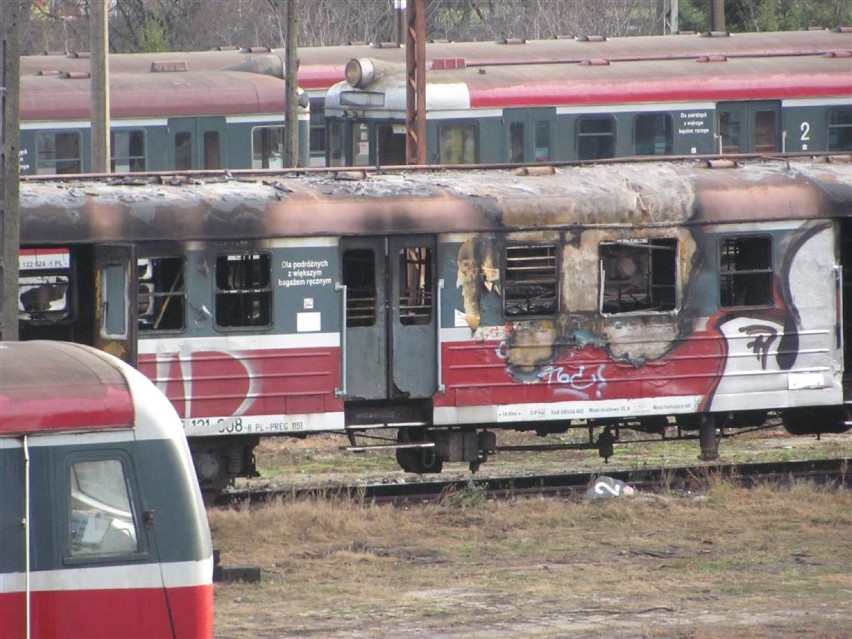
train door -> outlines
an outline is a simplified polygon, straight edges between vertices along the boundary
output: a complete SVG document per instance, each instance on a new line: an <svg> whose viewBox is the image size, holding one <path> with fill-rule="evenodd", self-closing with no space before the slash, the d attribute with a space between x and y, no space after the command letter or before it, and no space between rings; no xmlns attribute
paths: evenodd
<svg viewBox="0 0 852 639"><path fill-rule="evenodd" d="M511 163L549 162L553 158L552 145L552 135L555 129L555 109L539 108L504 109L505 134L506 149L503 155L504 161Z"/></svg>
<svg viewBox="0 0 852 639"><path fill-rule="evenodd" d="M172 146L171 155L173 161L172 165L175 170L215 170L227 167L225 142L226 138L225 118L221 117L207 117L203 118L170 118L168 128L171 133L171 142Z"/></svg>
<svg viewBox="0 0 852 639"><path fill-rule="evenodd" d="M94 315L92 345L133 365L136 361L137 297L135 248L131 245L97 245L94 250L94 270L95 286Z"/></svg>
<svg viewBox="0 0 852 639"><path fill-rule="evenodd" d="M434 275L435 239L430 236L348 238L342 242L342 278L346 300L346 315L343 329L345 368L342 392L348 400L380 400L430 398L436 390L437 378L436 287Z"/></svg>
<svg viewBox="0 0 852 639"><path fill-rule="evenodd" d="M717 121L717 148L720 153L772 153L782 151L780 108L780 101L753 101L751 102L721 102L716 105Z"/></svg>

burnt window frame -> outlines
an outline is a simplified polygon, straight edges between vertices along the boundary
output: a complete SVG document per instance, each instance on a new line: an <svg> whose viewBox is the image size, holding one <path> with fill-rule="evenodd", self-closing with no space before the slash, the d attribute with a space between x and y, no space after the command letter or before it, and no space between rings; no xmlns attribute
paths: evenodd
<svg viewBox="0 0 852 639"><path fill-rule="evenodd" d="M219 253L215 256L213 285L214 289L214 315L213 319L215 328L220 331L240 331L245 330L258 331L267 330L274 325L273 257L269 251L257 250L245 250L241 251L226 251ZM243 258L256 256L268 262L266 286L260 286L226 289L220 288L220 262L223 258L226 262L237 261L228 258L239 257ZM224 324L220 322L221 314L225 312L220 306L220 299L224 300L231 296L244 295L248 300L253 296L260 296L261 301L267 299L266 307L267 321L263 323L256 323L248 322Z"/></svg>
<svg viewBox="0 0 852 639"><path fill-rule="evenodd" d="M598 310L601 315L609 317L640 314L645 315L663 315L676 313L680 305L680 285L679 258L680 243L677 237L649 237L643 238L603 241L598 244L599 286ZM616 278L608 279L604 250L614 246L619 250L627 251L631 250L642 251L647 255L647 269L644 279L645 292L641 292L642 301L631 295L628 289L618 291L620 305L621 295L632 296L633 302L625 302L623 309L607 307L607 281L614 285ZM663 258L667 253L671 254L670 266L666 269L654 268L654 262ZM655 273L661 273L660 277L655 279ZM669 296L664 295L666 291L670 292Z"/></svg>
<svg viewBox="0 0 852 639"><path fill-rule="evenodd" d="M544 318L553 318L559 315L562 279L561 251L558 243L554 242L543 243L537 242L523 242L515 241L506 244L503 251L502 263L503 301L502 309L503 317L509 321ZM533 312L531 300L545 297L541 295L533 297L525 296L526 311L509 311L510 307L522 307L520 302L515 301L518 297L516 291L531 287L530 281L512 277L515 269L510 263L510 252L523 250L532 251L537 249L547 250L550 255L542 255L537 259L552 259L553 265L553 283L545 283L543 287L552 288L553 303L546 305L550 308L545 312ZM540 282L532 282L533 286Z"/></svg>
<svg viewBox="0 0 852 639"><path fill-rule="evenodd" d="M376 267L377 261L376 251L370 247L352 247L344 250L341 255L341 265L343 276L343 284L347 287L345 316L344 320L347 329L374 327L378 319L378 291ZM367 268L360 268L353 266L353 262L366 264ZM366 291L369 287L369 294L365 297L359 297L360 291ZM362 275L367 277L359 277L358 281L354 281L353 277Z"/></svg>
<svg viewBox="0 0 852 639"><path fill-rule="evenodd" d="M185 255L181 254L155 253L155 254L137 256L136 282L137 292L137 329L140 335L159 335L165 333L184 333L187 329L188 294L186 285L187 269L187 260ZM139 267L142 260L175 260L180 262L180 280L174 280L168 290L143 291L143 287L153 283L150 279L143 279ZM173 299L180 299L182 304L180 315L182 319L182 324L180 328L168 326L160 329L158 325L164 316L172 302L168 301L164 303L151 326L143 325L146 318L141 309L144 297L161 298L168 300ZM178 288L174 288L177 283Z"/></svg>
<svg viewBox="0 0 852 639"><path fill-rule="evenodd" d="M398 254L399 265L398 318L399 323L404 326L429 325L433 321L435 301L433 292L434 286L435 257L433 247L426 245L401 247ZM413 286L409 278L415 274L417 278L417 284Z"/></svg>
<svg viewBox="0 0 852 639"><path fill-rule="evenodd" d="M775 306L774 291L775 267L774 263L775 251L775 243L772 235L765 233L733 233L721 235L718 240L717 277L717 298L720 309L759 308L770 308ZM745 268L739 268L735 270L723 270L726 253L724 244L738 240L753 242L758 240L765 241L768 249L768 266ZM734 292L723 294L724 280L738 278L741 282L745 277L757 282L757 276L768 277L768 281L763 285L763 296L759 297L760 301L735 303L725 303L735 296L742 298L748 293L742 293L738 295ZM743 254L755 255L753 248L752 251L742 250ZM745 286L742 290L747 290L751 287ZM733 282L727 288L733 288Z"/></svg>

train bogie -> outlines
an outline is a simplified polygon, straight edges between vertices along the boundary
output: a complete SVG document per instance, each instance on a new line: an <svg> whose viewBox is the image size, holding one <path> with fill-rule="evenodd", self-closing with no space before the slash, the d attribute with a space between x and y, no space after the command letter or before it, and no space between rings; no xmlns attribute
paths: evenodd
<svg viewBox="0 0 852 639"><path fill-rule="evenodd" d="M216 490L233 477L255 473L252 449L261 436L346 432L353 443L374 429L392 428L399 465L412 472L438 472L446 462L467 462L476 467L495 451L500 429L528 430L544 434L578 426L594 432L589 444L608 457L621 427L652 433L698 430L705 457L713 457L717 430L755 426L771 411L786 411L790 429L805 430L797 409L845 405L845 268L850 262L852 195L848 163L786 160L720 168L682 161L565 168L539 172L471 171L324 175L130 186L88 183L81 189L35 182L23 184L21 330L23 337L76 337L130 358L171 400L184 424L205 488ZM837 420L810 432L847 428Z"/></svg>
<svg viewBox="0 0 852 639"><path fill-rule="evenodd" d="M127 365L91 347L54 341L0 343L0 468L3 479L0 486L0 606L4 635L43 637L212 637L212 548L203 503L180 422L166 398L147 379Z"/></svg>

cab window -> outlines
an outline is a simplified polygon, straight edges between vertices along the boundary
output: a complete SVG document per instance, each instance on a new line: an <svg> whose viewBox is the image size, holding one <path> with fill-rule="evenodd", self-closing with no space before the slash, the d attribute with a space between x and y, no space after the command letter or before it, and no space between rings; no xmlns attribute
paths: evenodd
<svg viewBox="0 0 852 639"><path fill-rule="evenodd" d="M92 558L131 554L140 552L138 523L134 516L131 492L125 465L121 459L101 459L90 461L75 461L70 465L69 486L70 520L67 556L73 558Z"/></svg>

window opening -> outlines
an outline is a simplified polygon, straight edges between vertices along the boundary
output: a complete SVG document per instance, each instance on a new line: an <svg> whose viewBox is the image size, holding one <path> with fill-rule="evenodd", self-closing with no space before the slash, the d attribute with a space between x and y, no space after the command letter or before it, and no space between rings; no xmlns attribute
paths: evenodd
<svg viewBox="0 0 852 639"><path fill-rule="evenodd" d="M673 128L671 115L664 113L652 113L635 116L634 125L634 146L636 155L666 155L671 154L673 146Z"/></svg>
<svg viewBox="0 0 852 639"><path fill-rule="evenodd" d="M218 131L205 131L203 136L204 154L204 168L208 170L216 170L221 168L220 153L220 137Z"/></svg>
<svg viewBox="0 0 852 639"><path fill-rule="evenodd" d="M400 324L405 325L419 325L431 323L432 314L432 255L429 247L415 247L402 249L399 254L400 293L399 308Z"/></svg>
<svg viewBox="0 0 852 639"><path fill-rule="evenodd" d="M111 133L111 172L138 172L146 170L145 144L145 135L143 130L135 130L131 131L115 131Z"/></svg>
<svg viewBox="0 0 852 639"><path fill-rule="evenodd" d="M508 317L553 316L557 311L559 273L556 247L551 245L522 245L506 247L504 313Z"/></svg>
<svg viewBox="0 0 852 639"><path fill-rule="evenodd" d="M68 290L71 279L71 264L69 249L46 249L22 249L19 258L20 271L18 281L18 312L19 320L60 320L68 317L70 310Z"/></svg>
<svg viewBox="0 0 852 639"><path fill-rule="evenodd" d="M545 162L550 161L551 157L550 148L550 123L547 121L535 121L535 135L534 162Z"/></svg>
<svg viewBox="0 0 852 639"><path fill-rule="evenodd" d="M615 119L609 115L602 116L586 116L578 119L578 136L577 143L578 159L583 160L611 158L615 156Z"/></svg>
<svg viewBox="0 0 852 639"><path fill-rule="evenodd" d="M852 109L848 108L844 109L835 109L829 113L827 139L827 149L830 151L852 151Z"/></svg>
<svg viewBox="0 0 852 639"><path fill-rule="evenodd" d="M755 152L765 152L770 153L777 151L776 130L776 116L775 111L769 110L763 110L755 112Z"/></svg>
<svg viewBox="0 0 852 639"><path fill-rule="evenodd" d="M599 247L602 288L601 313L615 314L645 311L658 312L672 311L676 308L677 240L668 238L645 240L631 240L603 243Z"/></svg>
<svg viewBox="0 0 852 639"><path fill-rule="evenodd" d="M36 174L71 174L82 173L81 146L81 136L79 132L73 131L56 132L50 131L42 131L37 133L36 142Z"/></svg>
<svg viewBox="0 0 852 639"><path fill-rule="evenodd" d="M511 122L509 130L510 152L509 163L522 163L524 160L524 124L520 122Z"/></svg>
<svg viewBox="0 0 852 639"><path fill-rule="evenodd" d="M271 287L271 259L268 254L250 253L220 255L216 262L216 322L219 327L229 328L240 327L265 327L270 325L271 321L272 292Z"/></svg>
<svg viewBox="0 0 852 639"><path fill-rule="evenodd" d="M252 168L258 169L277 168L283 168L283 162L285 127L280 126L253 127L252 136Z"/></svg>
<svg viewBox="0 0 852 639"><path fill-rule="evenodd" d="M377 296L376 285L375 260L374 252L369 249L352 249L344 252L342 262L344 283L347 287L347 294L346 323L347 327L364 327L374 325L376 320L376 300Z"/></svg>
<svg viewBox="0 0 852 639"><path fill-rule="evenodd" d="M186 293L184 289L184 260L180 257L153 257L140 259L137 263L138 291L137 302L140 331L179 331L185 328Z"/></svg>
<svg viewBox="0 0 852 639"><path fill-rule="evenodd" d="M127 289L126 270L124 264L110 264L105 266L102 273L103 287L103 293L102 297L104 309L103 318L102 335L124 337L127 333Z"/></svg>
<svg viewBox="0 0 852 639"><path fill-rule="evenodd" d="M75 462L70 465L70 516L68 553L70 557L95 557L128 554L140 552L138 526L134 516L128 479L123 462L117 459L104 460Z"/></svg>
<svg viewBox="0 0 852 639"><path fill-rule="evenodd" d="M735 111L721 111L719 114L719 134L722 140L722 153L736 153L740 151L741 145L741 120L740 113Z"/></svg>
<svg viewBox="0 0 852 639"><path fill-rule="evenodd" d="M478 131L476 123L447 123L438 125L438 151L440 164L472 164L477 162L478 152Z"/></svg>
<svg viewBox="0 0 852 639"><path fill-rule="evenodd" d="M179 132L175 134L174 142L175 156L175 170L188 170L192 168L192 159L191 136L190 132Z"/></svg>
<svg viewBox="0 0 852 639"><path fill-rule="evenodd" d="M766 236L724 237L720 249L719 284L719 299L722 307L769 306L773 305L772 288L773 271L772 262L771 237Z"/></svg>
<svg viewBox="0 0 852 639"><path fill-rule="evenodd" d="M405 150L406 152L406 138L404 125L389 124L381 124L377 126L379 164L384 165L402 165L406 163Z"/></svg>

